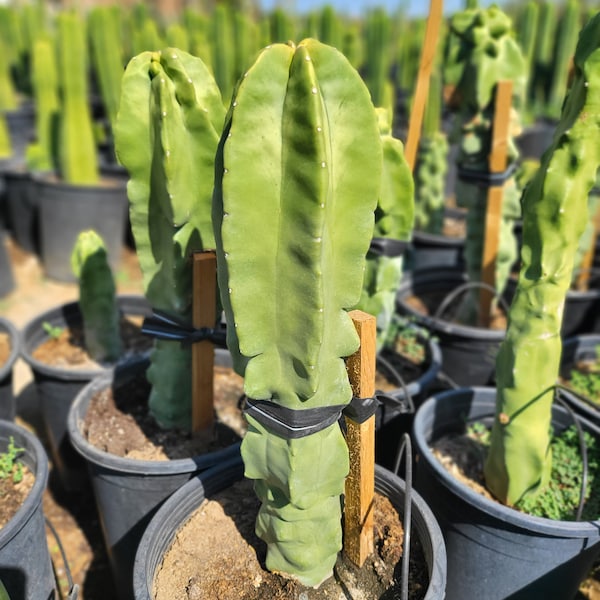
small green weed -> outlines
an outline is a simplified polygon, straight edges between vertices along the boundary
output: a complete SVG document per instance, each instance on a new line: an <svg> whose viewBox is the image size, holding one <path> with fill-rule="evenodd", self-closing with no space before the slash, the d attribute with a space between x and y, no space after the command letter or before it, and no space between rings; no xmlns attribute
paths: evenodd
<svg viewBox="0 0 600 600"><path fill-rule="evenodd" d="M6 479L11 476L13 483L19 483L23 477L23 467L21 463L17 461L18 457L24 452L24 448L15 447L13 436L9 437L9 444L6 452L0 454L0 479Z"/></svg>
<svg viewBox="0 0 600 600"><path fill-rule="evenodd" d="M45 332L53 339L58 339L65 328L54 326L48 322L42 322L42 326Z"/></svg>
<svg viewBox="0 0 600 600"><path fill-rule="evenodd" d="M434 339L428 330L418 325L414 318L395 315L389 329L385 344L385 346L394 350L398 353L406 357L416 364L420 364L426 359L425 346L424 342L430 339Z"/></svg>
<svg viewBox="0 0 600 600"><path fill-rule="evenodd" d="M600 404L600 345L595 348L596 356L596 361L589 361L584 368L571 370L569 385L575 392L587 398L596 404Z"/></svg>

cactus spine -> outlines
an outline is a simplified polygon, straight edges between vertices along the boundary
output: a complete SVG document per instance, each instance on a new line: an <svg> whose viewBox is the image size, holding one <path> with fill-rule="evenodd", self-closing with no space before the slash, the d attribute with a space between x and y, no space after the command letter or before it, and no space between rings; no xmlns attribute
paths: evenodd
<svg viewBox="0 0 600 600"><path fill-rule="evenodd" d="M361 78L339 51L307 38L296 46L275 44L263 50L238 85L226 122L217 159L213 219L216 239L220 290L228 324L228 342L236 370L245 375L245 391L250 399L268 400L287 409L299 410L348 404L352 396L343 358L358 349L358 337L346 309L355 305L360 297L365 255L373 232L373 214L380 191L382 151L376 115ZM249 414L249 429L241 446L247 477L256 480L255 489L262 503L257 522L257 533L267 544L267 568L290 575L313 587L329 576L341 545L341 495L348 470L348 450L337 422L309 436L291 439L279 436Z"/></svg>
<svg viewBox="0 0 600 600"><path fill-rule="evenodd" d="M550 469L549 437L554 386L557 381L561 351L560 333L565 295L570 286L575 255L581 235L588 220L588 194L594 184L600 162L600 23L600 12L582 30L575 53L575 77L563 107L562 114L551 145L543 155L541 167L523 195L523 245L521 253L522 263L516 293L510 309L508 330L496 361L498 396L490 450L485 467L486 484L496 497L509 504L516 504L524 495L537 492L546 483Z"/></svg>
<svg viewBox="0 0 600 600"><path fill-rule="evenodd" d="M58 15L58 67L59 79L62 95L62 105L58 147L58 163L61 176L67 182L75 184L96 184L99 178L97 159L97 153L88 101L87 68L87 59L85 25L80 16L73 12L64 12Z"/></svg>
<svg viewBox="0 0 600 600"><path fill-rule="evenodd" d="M217 85L204 63L199 59L177 49L168 48L160 52L145 52L131 59L123 77L121 103L114 133L117 157L130 173L128 188L131 222L144 283L145 294L151 305L185 321L191 322L192 291L191 252L214 247L211 217L211 203L214 175L214 158L225 112ZM180 347L178 342L157 340L151 356L151 364L147 376L151 384L150 409L158 423L166 427L180 426L189 427L191 418L191 351Z"/></svg>
<svg viewBox="0 0 600 600"><path fill-rule="evenodd" d="M71 255L71 265L73 272L79 281L79 304L83 319L85 347L91 357L98 362L113 362L119 358L122 348L120 332L120 316L116 298L116 288L108 260L105 244L99 235L93 229L79 233Z"/></svg>

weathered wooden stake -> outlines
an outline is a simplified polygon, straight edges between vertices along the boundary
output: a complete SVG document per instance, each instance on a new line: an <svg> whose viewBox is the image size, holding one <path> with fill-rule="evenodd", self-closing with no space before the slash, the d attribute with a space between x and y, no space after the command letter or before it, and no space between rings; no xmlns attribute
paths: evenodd
<svg viewBox="0 0 600 600"><path fill-rule="evenodd" d="M510 114L512 103L512 80L503 80L497 84L491 148L489 159L489 173L501 173L506 170L508 161L508 141L510 122ZM504 185L489 186L487 202L481 281L495 289L495 274L500 232L501 217ZM479 320L482 327L488 327L490 322L492 302L495 294L489 289L480 288Z"/></svg>
<svg viewBox="0 0 600 600"><path fill-rule="evenodd" d="M213 390L214 372L214 349L211 340L203 340L192 345L192 431L196 432L212 428L214 420L214 394ZM205 251L193 254L193 306L192 310L193 326L197 328L205 327L213 328L215 324L216 306L216 255L214 251Z"/></svg>
<svg viewBox="0 0 600 600"><path fill-rule="evenodd" d="M344 531L344 553L358 567L362 566L365 560L373 550L373 513L375 446L375 415L360 424L346 417L347 434L346 439L349 448L350 470L345 486ZM349 313L352 318L360 339L360 349L346 360L346 365L354 396L360 398L372 398L375 392L376 348L376 317L355 309Z"/></svg>
<svg viewBox="0 0 600 600"><path fill-rule="evenodd" d="M442 19L442 0L430 0L429 14L427 19L424 43L420 60L420 64L412 106L408 132L405 147L405 155L410 171L414 170L418 145L421 133L425 104L427 99L431 72L435 61L436 49L439 38L440 27Z"/></svg>

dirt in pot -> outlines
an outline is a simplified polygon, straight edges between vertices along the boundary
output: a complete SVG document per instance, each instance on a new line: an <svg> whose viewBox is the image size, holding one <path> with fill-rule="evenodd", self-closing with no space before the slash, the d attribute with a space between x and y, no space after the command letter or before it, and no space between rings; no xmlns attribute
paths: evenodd
<svg viewBox="0 0 600 600"><path fill-rule="evenodd" d="M22 464L19 458L23 450L14 445L12 438L6 451L0 454L0 529L6 525L14 516L17 512L30 492L35 482L35 476L26 465Z"/></svg>
<svg viewBox="0 0 600 600"><path fill-rule="evenodd" d="M47 324L45 328L50 337L32 351L32 356L39 361L50 366L85 369L95 369L105 367L91 358L86 349L85 344L84 332L82 327L53 327ZM153 339L141 332L142 317L127 316L121 318L120 327L124 350L121 358L125 359L131 355L147 353L151 348L153 343Z"/></svg>
<svg viewBox="0 0 600 600"><path fill-rule="evenodd" d="M130 381L114 390L109 388L97 392L91 399L82 427L82 433L91 444L104 451L118 456L142 460L166 460L192 457L230 445L240 440L246 430L247 425L240 408L240 400L243 394L243 379L228 367L214 366L214 391L215 425L212 431L193 434L187 430L173 429L165 430L158 426L148 409L148 399L151 387L142 371Z"/></svg>
<svg viewBox="0 0 600 600"><path fill-rule="evenodd" d="M11 350L10 337L7 333L0 333L0 368L4 366L7 362L9 358Z"/></svg>
<svg viewBox="0 0 600 600"><path fill-rule="evenodd" d="M259 503L253 492L251 480L244 479L204 502L178 531L155 576L153 600L193 600L207 598L214 600L270 600L299 599L308 600L348 598L367 600L383 598L389 600L400 598L398 582L404 532L398 514L387 498L379 494L375 494L375 550L360 570L340 555L334 569L335 574L316 589L307 587L265 569L266 545L256 536L254 529ZM414 535L411 542L409 599L416 600L424 597L428 583L428 572L418 541Z"/></svg>

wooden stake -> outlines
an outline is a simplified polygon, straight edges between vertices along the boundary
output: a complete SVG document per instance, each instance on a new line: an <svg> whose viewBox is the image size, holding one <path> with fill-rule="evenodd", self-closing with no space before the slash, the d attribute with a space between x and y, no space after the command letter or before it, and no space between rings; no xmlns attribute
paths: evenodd
<svg viewBox="0 0 600 600"><path fill-rule="evenodd" d="M506 170L508 162L508 140L510 124L510 114L512 103L512 81L506 80L497 83L495 107L492 135L491 151L489 159L489 173L501 173ZM495 275L499 241L504 185L501 186L490 186L488 190L482 265L481 281L495 289ZM494 295L490 289L480 288L479 318L481 327L489 327L491 312L491 307Z"/></svg>
<svg viewBox="0 0 600 600"><path fill-rule="evenodd" d="M211 429L214 421L214 399L213 395L214 367L214 351L212 342L208 339L192 344L192 432ZM216 304L216 255L214 251L193 253L193 324L195 328L207 327L213 328L215 324Z"/></svg>
<svg viewBox="0 0 600 600"><path fill-rule="evenodd" d="M405 157L412 173L414 169L418 145L421 133L425 104L427 99L431 72L434 64L442 17L442 0L430 0L429 12L426 25L425 36L411 112L405 150Z"/></svg>
<svg viewBox="0 0 600 600"><path fill-rule="evenodd" d="M579 291L587 291L589 287L589 282L591 274L591 270L595 253L597 237L600 231L600 206L599 206L593 219L594 223L594 229L589 247L582 259L580 266L580 270L576 280L576 289Z"/></svg>
<svg viewBox="0 0 600 600"><path fill-rule="evenodd" d="M350 470L345 486L344 531L344 553L356 566L361 567L366 559L373 552L373 513L375 446L375 415L360 424L347 417L345 418L347 429L346 440L349 448ZM349 313L352 318L360 339L360 349L346 360L346 365L354 396L360 398L372 398L375 392L376 346L376 317L355 309Z"/></svg>

